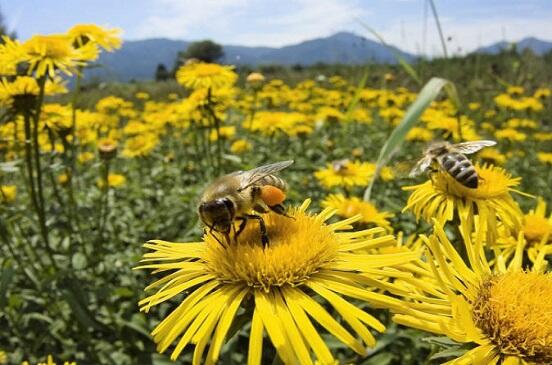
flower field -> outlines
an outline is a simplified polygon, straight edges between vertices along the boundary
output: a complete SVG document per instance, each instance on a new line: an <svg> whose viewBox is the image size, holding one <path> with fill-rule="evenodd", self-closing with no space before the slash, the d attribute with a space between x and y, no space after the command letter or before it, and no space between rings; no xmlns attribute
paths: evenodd
<svg viewBox="0 0 552 365"><path fill-rule="evenodd" d="M117 30L79 24L62 35L38 35L22 42L5 37L0 47L0 323L0 364L376 364L552 364L552 278L548 261L552 256L552 107L550 57L511 53L495 56L418 62L412 66L418 80L399 66L327 67L325 75L313 68L302 73L264 72L188 59L169 82L87 86L86 74L102 52L116 52L122 43ZM454 144L484 140L498 142L467 156L477 172L478 186L470 189L435 160L431 171L412 178L409 173L429 143L439 140ZM218 215L228 214L228 231L224 232L198 215L198 207L211 202L203 192L219 176L245 170L217 183L224 185L258 167L290 159L294 164L227 191L233 199L219 199ZM237 199L253 200L246 212L239 213ZM274 174L286 182L287 188L277 189ZM265 186L273 187L281 196L265 195ZM282 199L285 211L277 210Z"/></svg>

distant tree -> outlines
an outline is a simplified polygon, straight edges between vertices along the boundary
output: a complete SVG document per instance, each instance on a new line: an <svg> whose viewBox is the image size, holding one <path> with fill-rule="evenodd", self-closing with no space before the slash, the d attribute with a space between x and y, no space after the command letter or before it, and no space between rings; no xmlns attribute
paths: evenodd
<svg viewBox="0 0 552 365"><path fill-rule="evenodd" d="M197 59L204 62L213 63L219 61L224 55L222 46L210 40L204 40L191 43L186 50L178 53L175 69L177 69L189 59Z"/></svg>
<svg viewBox="0 0 552 365"><path fill-rule="evenodd" d="M158 81L164 81L168 80L171 76L168 70L164 64L161 63L157 65L157 66L155 74L155 80Z"/></svg>
<svg viewBox="0 0 552 365"><path fill-rule="evenodd" d="M2 38L1 37L5 35L8 35L10 38L15 39L16 37L16 33L14 32L9 33L5 24L4 23L4 17L0 9L0 44L3 44L4 42Z"/></svg>

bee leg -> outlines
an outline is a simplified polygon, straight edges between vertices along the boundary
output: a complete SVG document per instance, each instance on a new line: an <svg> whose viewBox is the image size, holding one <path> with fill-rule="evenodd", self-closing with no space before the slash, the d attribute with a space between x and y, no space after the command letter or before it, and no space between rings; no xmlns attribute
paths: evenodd
<svg viewBox="0 0 552 365"><path fill-rule="evenodd" d="M227 247L219 238L214 232L214 228L212 227L211 226L207 234L210 234L223 248L227 248ZM205 233L207 233L206 230L205 228ZM229 242L228 238L227 241L228 242Z"/></svg>
<svg viewBox="0 0 552 365"><path fill-rule="evenodd" d="M259 221L261 236L261 240L264 248L265 247L269 244L269 239L268 237L265 223L262 217L257 215L252 214L248 214L243 217L250 219L255 219Z"/></svg>
<svg viewBox="0 0 552 365"><path fill-rule="evenodd" d="M237 231L234 236L237 243L237 237L242 233L246 226L247 222L247 217L237 217L234 219L239 220L241 220L241 222L239 226Z"/></svg>
<svg viewBox="0 0 552 365"><path fill-rule="evenodd" d="M286 210L283 204L276 204L278 205L270 206L268 207L274 212L280 215L284 216L288 218L295 219L295 218L287 214Z"/></svg>
<svg viewBox="0 0 552 365"><path fill-rule="evenodd" d="M434 178L434 174L438 172L438 169L434 168L436 167L429 166L427 169L427 170L429 174L430 180L431 180L433 185L435 185Z"/></svg>

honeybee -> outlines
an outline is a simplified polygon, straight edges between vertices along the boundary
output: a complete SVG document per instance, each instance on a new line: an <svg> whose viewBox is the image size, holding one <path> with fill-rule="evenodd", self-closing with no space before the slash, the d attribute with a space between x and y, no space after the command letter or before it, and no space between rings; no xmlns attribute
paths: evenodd
<svg viewBox="0 0 552 365"><path fill-rule="evenodd" d="M344 159L332 161L332 169L337 173L345 172L348 168L348 164L350 163L350 160L346 158Z"/></svg>
<svg viewBox="0 0 552 365"><path fill-rule="evenodd" d="M266 165L245 171L238 171L219 177L208 186L202 194L198 208L198 213L203 223L210 229L223 234L230 244L230 233L235 221L241 221L240 225L234 236L235 240L244 229L249 219L254 219L259 222L262 242L265 247L269 242L264 219L260 216L251 212L264 213L271 211L287 217L283 203L286 197L287 183L275 174L293 164L294 160L289 160Z"/></svg>
<svg viewBox="0 0 552 365"><path fill-rule="evenodd" d="M454 144L444 141L431 142L424 151L424 155L417 163L411 172L409 176L415 176L430 168L432 164L437 164L441 169L445 171L457 181L466 187L474 189L478 187L478 175L472 163L465 155L474 153L485 147L496 145L496 142L491 140L478 140L480 141L465 142Z"/></svg>

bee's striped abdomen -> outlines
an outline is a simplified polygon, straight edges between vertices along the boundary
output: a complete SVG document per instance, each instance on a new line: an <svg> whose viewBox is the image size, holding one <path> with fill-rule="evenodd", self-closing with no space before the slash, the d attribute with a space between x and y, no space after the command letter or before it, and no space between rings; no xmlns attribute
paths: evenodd
<svg viewBox="0 0 552 365"><path fill-rule="evenodd" d="M440 163L444 170L448 172L453 178L463 185L469 188L478 188L478 178L477 173L472 163L467 157L462 154L458 153L449 153L440 157Z"/></svg>

